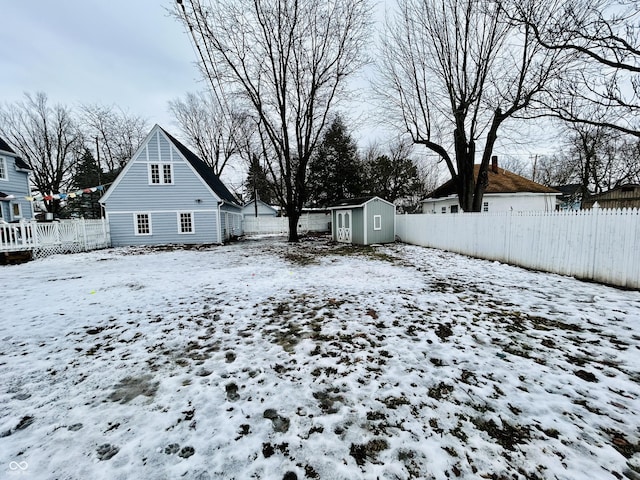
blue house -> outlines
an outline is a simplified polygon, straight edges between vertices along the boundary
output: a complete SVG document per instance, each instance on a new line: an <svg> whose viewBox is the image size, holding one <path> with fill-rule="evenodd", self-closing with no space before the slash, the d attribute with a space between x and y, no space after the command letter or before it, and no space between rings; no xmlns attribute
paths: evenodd
<svg viewBox="0 0 640 480"><path fill-rule="evenodd" d="M16 222L22 220L29 220L34 217L32 203L29 199L31 195L29 180L29 175L31 171L29 167L1 137L0 140L0 221L9 222Z"/></svg>
<svg viewBox="0 0 640 480"><path fill-rule="evenodd" d="M104 206L113 246L173 244L200 244L219 243L242 234L242 219L241 208L235 198L209 166L171 135L156 124L99 202Z"/></svg>

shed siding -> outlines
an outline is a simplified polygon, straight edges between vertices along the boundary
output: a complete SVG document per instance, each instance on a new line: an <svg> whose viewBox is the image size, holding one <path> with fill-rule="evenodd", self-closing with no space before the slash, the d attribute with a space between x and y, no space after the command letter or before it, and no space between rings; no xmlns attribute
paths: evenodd
<svg viewBox="0 0 640 480"><path fill-rule="evenodd" d="M352 214L351 222L352 234L352 243L359 244L364 244L364 207L359 208L354 208L351 210Z"/></svg>
<svg viewBox="0 0 640 480"><path fill-rule="evenodd" d="M5 158L7 173L7 180L0 179L0 191L8 195L15 195L14 199L7 201L0 201L0 207L2 207L2 219L8 222L20 219L12 217L12 204L19 204L21 209L23 219L29 219L33 218L32 203L24 197L30 196L29 177L28 172L22 171L18 171L15 166L15 157L10 155L0 154L0 158Z"/></svg>
<svg viewBox="0 0 640 480"><path fill-rule="evenodd" d="M375 199L367 203L367 244L382 243L388 243L395 241L395 207L377 199ZM381 230L374 230L374 215L381 215Z"/></svg>
<svg viewBox="0 0 640 480"><path fill-rule="evenodd" d="M151 229L152 235L135 235L135 212L117 212L108 214L108 218L113 246L144 245L173 244L188 244L221 243L218 237L218 216L216 211L193 211L193 218L194 234L179 234L178 213L174 211L154 211L149 212L141 210L136 213L146 213L150 214Z"/></svg>

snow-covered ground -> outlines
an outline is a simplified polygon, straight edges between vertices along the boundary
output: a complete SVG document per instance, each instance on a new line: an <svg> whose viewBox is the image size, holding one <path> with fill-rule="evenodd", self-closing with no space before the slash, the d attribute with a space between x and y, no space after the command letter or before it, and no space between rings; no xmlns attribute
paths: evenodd
<svg viewBox="0 0 640 480"><path fill-rule="evenodd" d="M362 248L329 245L325 238L290 245L281 239L263 239L224 246L186 250L125 248L54 257L1 268L3 283L0 322L0 477L39 479L443 479L466 478L515 479L633 479L640 457L640 294L408 245Z"/></svg>

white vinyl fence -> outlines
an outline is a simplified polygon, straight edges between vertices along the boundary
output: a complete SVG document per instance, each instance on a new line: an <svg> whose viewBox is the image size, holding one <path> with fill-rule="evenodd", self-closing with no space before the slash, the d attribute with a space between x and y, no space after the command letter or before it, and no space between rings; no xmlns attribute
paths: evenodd
<svg viewBox="0 0 640 480"><path fill-rule="evenodd" d="M554 273L562 274L628 288L640 289L640 209L599 209L548 213L542 212L520 212L400 215L396 217L396 235L402 242L441 249L471 256Z"/></svg>
<svg viewBox="0 0 640 480"><path fill-rule="evenodd" d="M97 220L76 219L43 223L35 222L23 222L16 224L0 224L0 252L10 252L32 250L34 258L39 258L58 253L72 253L110 247L110 237L108 225L105 219Z"/></svg>
<svg viewBox="0 0 640 480"><path fill-rule="evenodd" d="M284 235L288 234L288 217L280 217L260 216L256 217L250 216L245 216L243 225L244 235L269 234L279 234ZM303 213L298 222L298 233L303 234L310 232L330 232L329 223L332 215L321 213Z"/></svg>

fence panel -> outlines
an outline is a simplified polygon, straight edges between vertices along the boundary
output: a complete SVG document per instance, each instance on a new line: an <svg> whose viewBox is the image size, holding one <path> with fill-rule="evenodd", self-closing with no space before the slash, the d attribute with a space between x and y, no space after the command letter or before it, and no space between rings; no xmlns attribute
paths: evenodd
<svg viewBox="0 0 640 480"><path fill-rule="evenodd" d="M567 212L541 212L450 214L423 214L398 216L396 223L398 236L402 242L447 250L489 260L494 260L524 267L572 276L630 288L640 288L640 211L636 209L609 210L595 209L587 211Z"/></svg>
<svg viewBox="0 0 640 480"><path fill-rule="evenodd" d="M288 232L288 217L272 217L262 216L254 217L248 216L244 218L243 228L245 235L266 234L275 234L286 235ZM311 213L309 214L303 213L298 222L298 233L303 234L309 232L325 232L329 231L330 215L321 213Z"/></svg>
<svg viewBox="0 0 640 480"><path fill-rule="evenodd" d="M23 222L16 224L0 224L0 252L14 252L24 250L32 250L34 258L41 258L52 254L63 253L71 253L96 249L110 247L110 237L108 223L104 220L90 220L78 219L43 223L33 222Z"/></svg>

